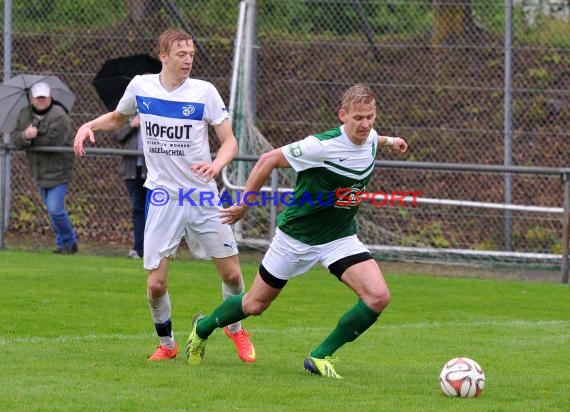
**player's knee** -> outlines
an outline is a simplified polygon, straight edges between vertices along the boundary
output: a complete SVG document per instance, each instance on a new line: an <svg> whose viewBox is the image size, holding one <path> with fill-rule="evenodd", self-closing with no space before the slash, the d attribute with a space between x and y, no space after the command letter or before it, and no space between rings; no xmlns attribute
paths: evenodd
<svg viewBox="0 0 570 412"><path fill-rule="evenodd" d="M241 284L242 275L240 271L238 270L232 270L234 271L230 271L222 273L221 274L222 279L224 283L231 285L237 285Z"/></svg>
<svg viewBox="0 0 570 412"><path fill-rule="evenodd" d="M242 274L238 263L235 265L230 265L218 266L219 275L224 283L228 285L236 286L242 284Z"/></svg>
<svg viewBox="0 0 570 412"><path fill-rule="evenodd" d="M381 307L381 310L385 309L389 304L391 300L391 298L389 290L385 289L380 295L379 303Z"/></svg>
<svg viewBox="0 0 570 412"><path fill-rule="evenodd" d="M254 302L246 307L245 305L243 309L245 313L249 316L258 316L262 314L267 308L269 305L264 304L260 302Z"/></svg>
<svg viewBox="0 0 570 412"><path fill-rule="evenodd" d="M382 311L387 307L390 302L391 297L388 289L384 289L371 294L364 300L368 305L370 307L374 310L378 312Z"/></svg>
<svg viewBox="0 0 570 412"><path fill-rule="evenodd" d="M149 296L153 297L153 298L162 296L166 293L167 286L166 282L150 277L149 276L147 283L147 287Z"/></svg>
<svg viewBox="0 0 570 412"><path fill-rule="evenodd" d="M271 302L266 302L258 300L252 299L248 299L248 295L246 294L242 302L242 309L246 315L251 316L258 316L262 314L269 306Z"/></svg>

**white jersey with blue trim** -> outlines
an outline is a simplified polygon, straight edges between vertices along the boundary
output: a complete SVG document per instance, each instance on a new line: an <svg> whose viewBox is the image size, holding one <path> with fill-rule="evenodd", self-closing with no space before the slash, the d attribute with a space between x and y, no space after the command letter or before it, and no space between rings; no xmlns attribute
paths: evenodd
<svg viewBox="0 0 570 412"><path fill-rule="evenodd" d="M187 79L179 87L172 91L167 91L160 82L159 74L149 74L134 77L127 87L125 92L118 105L116 111L128 116L138 113L140 117L140 129L143 139L143 148L148 172L145 186L150 189L162 188L168 191L171 197L178 198L181 190L185 193L193 189L191 197L195 198L202 191L217 193L217 187L214 179L207 183L202 179L193 174L190 167L201 162L212 163L208 138L208 126L216 126L228 118L228 111L218 91L211 83L196 79Z"/></svg>

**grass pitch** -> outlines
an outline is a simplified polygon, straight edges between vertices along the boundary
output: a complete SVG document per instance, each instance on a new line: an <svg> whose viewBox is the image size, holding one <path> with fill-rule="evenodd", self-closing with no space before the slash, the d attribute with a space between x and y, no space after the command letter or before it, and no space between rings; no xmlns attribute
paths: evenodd
<svg viewBox="0 0 570 412"><path fill-rule="evenodd" d="M570 292L569 285L426 276L420 274L386 273L393 301L377 323L355 342L346 345L336 353L340 360L336 369L345 379L333 380L310 375L302 369L303 358L330 332L343 312L357 301L353 293L320 268L289 282L280 297L264 315L243 321L257 348L258 362L246 365L238 359L230 340L219 330L210 337L202 365L190 367L182 354L175 361L152 363L145 360L157 344L146 301L146 277L141 261L84 255L56 256L45 253L0 251L0 383L0 410L13 411L232 411L382 411L561 411L567 409L570 330ZM180 346L184 345L194 312L210 312L221 300L220 282L211 262L177 260L171 263L170 287L174 330ZM452 399L441 395L438 379L440 369L447 360L462 355L476 359L486 371L487 383L482 397L474 399ZM257 264L242 264L246 285L251 284Z"/></svg>

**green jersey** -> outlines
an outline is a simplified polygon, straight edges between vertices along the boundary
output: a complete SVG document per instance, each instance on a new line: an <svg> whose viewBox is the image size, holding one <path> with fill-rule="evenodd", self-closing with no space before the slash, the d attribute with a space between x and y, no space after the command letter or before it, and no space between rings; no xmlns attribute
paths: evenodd
<svg viewBox="0 0 570 412"><path fill-rule="evenodd" d="M283 154L297 174L294 192L285 203L287 208L278 216L278 226L283 232L297 240L309 245L320 245L357 233L356 215L359 205L357 194L365 190L373 171L377 147L377 132L372 130L364 144L356 145L349 140L342 126L326 132L309 136L302 140L282 147Z"/></svg>

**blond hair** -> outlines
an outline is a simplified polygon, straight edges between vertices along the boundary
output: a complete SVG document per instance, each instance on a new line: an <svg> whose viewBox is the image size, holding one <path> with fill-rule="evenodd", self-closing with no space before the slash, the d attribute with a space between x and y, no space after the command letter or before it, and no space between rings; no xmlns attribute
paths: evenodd
<svg viewBox="0 0 570 412"><path fill-rule="evenodd" d="M159 56L163 53L168 55L170 51L172 46L175 42L179 44L182 42L190 43L194 40L191 35L183 30L179 29L168 29L159 36L157 43L157 53Z"/></svg>
<svg viewBox="0 0 570 412"><path fill-rule="evenodd" d="M340 108L348 112L356 105L361 106L374 106L376 103L376 99L374 93L371 88L367 85L363 84L356 84L345 91L341 99Z"/></svg>

